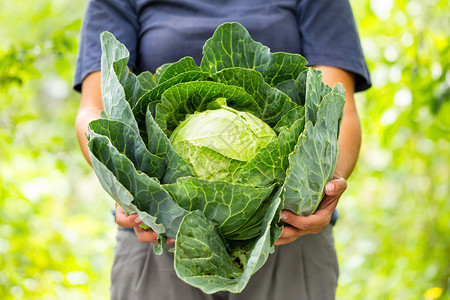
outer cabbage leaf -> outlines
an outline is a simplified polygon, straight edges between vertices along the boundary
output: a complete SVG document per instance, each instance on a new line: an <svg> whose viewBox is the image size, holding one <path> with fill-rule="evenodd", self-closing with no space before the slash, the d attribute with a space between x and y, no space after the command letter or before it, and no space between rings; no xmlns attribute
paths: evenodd
<svg viewBox="0 0 450 300"><path fill-rule="evenodd" d="M200 71L200 69L195 63L195 62L192 57L184 57L177 62L167 65L167 66L159 77L158 84L159 85L172 78L178 75L185 73L189 71Z"/></svg>
<svg viewBox="0 0 450 300"><path fill-rule="evenodd" d="M258 237L247 241L240 241L226 245L223 239L214 224L198 211L192 212L185 216L180 226L175 245L175 270L178 276L187 283L199 288L206 293L214 293L218 291L225 290L235 293L239 293L244 289L252 275L266 262L275 241L281 233L281 229L275 226L274 221L278 221L278 217L281 205L280 188L273 196L263 218Z"/></svg>
<svg viewBox="0 0 450 300"><path fill-rule="evenodd" d="M219 226L222 235L227 238L228 233L243 230L244 221L248 219L258 210L261 205L269 196L275 187L274 185L262 188L256 188L248 185L236 184L220 181L210 181L191 177L189 178L181 178L177 180L176 184L164 185L164 187L181 207L189 211L200 210L207 219L212 221ZM245 237L248 239L253 238L255 235Z"/></svg>
<svg viewBox="0 0 450 300"><path fill-rule="evenodd" d="M289 157L290 166L287 172L286 179L284 185L285 191L283 195L285 208L299 215L308 215L314 213L323 197L325 184L333 178L338 153L337 138L338 140L340 122L343 113L344 103L344 99L343 94L332 92L325 96L319 106L315 127L310 120L306 125L306 128L293 152ZM342 91L342 87L337 87L334 91Z"/></svg>
<svg viewBox="0 0 450 300"><path fill-rule="evenodd" d="M174 63L165 63L156 69L154 76L156 84L158 85L161 77L167 68L168 68Z"/></svg>
<svg viewBox="0 0 450 300"><path fill-rule="evenodd" d="M304 71L307 61L301 55L281 52L271 54L269 48L258 42L253 41L247 30L241 25L237 23L226 23L217 28L212 38L208 39L203 48L203 58L201 64L201 68L206 72L215 73L223 69L233 67L239 67L253 69L261 73L265 81L272 86L275 86L281 82L292 79L296 79L300 73Z"/></svg>
<svg viewBox="0 0 450 300"><path fill-rule="evenodd" d="M236 67L234 68L226 68L212 75L211 78L215 81L229 85L233 85L241 87L258 103L261 113L260 119L269 125L274 126L288 111L297 106L286 94L275 88L273 88L265 82L261 74L255 70Z"/></svg>
<svg viewBox="0 0 450 300"><path fill-rule="evenodd" d="M142 88L138 79L136 75L130 72L127 64L129 59L128 56L124 58L114 62L113 65L114 71L120 83L124 89L125 94L125 98L129 103L132 108L137 102L146 92L146 90Z"/></svg>
<svg viewBox="0 0 450 300"><path fill-rule="evenodd" d="M142 173L136 171L132 162L125 156L117 151L108 138L97 134L91 131L89 144L90 156L95 172L103 187L120 205L127 214L137 213L144 223L159 234L164 234L168 237L175 238L181 221L183 217L187 212L178 206L166 190L155 180Z"/></svg>
<svg viewBox="0 0 450 300"><path fill-rule="evenodd" d="M259 107L253 98L242 88L234 86L230 86L220 83L209 81L195 81L197 82L180 83L166 90L161 97L161 103L157 104L156 111L156 115L155 119L160 128L169 136L180 123L185 120L186 115L207 110L209 103L214 101L218 98L226 98L228 106L232 107L240 111L245 111L250 112L257 117L261 117L261 112Z"/></svg>
<svg viewBox="0 0 450 300"><path fill-rule="evenodd" d="M198 71L187 71L187 72L179 74L174 77L169 79L158 85L157 85L148 92L142 96L133 108L133 113L140 129L144 128L146 112L148 107L152 113L153 117L155 116L156 106L160 102L162 94L169 88L179 83L184 82L188 82L200 80L204 80L209 74L204 72ZM145 132L141 135L145 136Z"/></svg>
<svg viewBox="0 0 450 300"><path fill-rule="evenodd" d="M331 88L323 83L322 78L322 71L310 68L307 73L306 84L306 100L305 105L306 115L306 122L311 121L313 125L315 125L317 116L317 112L320 105L324 96L331 92Z"/></svg>
<svg viewBox="0 0 450 300"><path fill-rule="evenodd" d="M265 186L277 182L281 183L284 182L287 165L287 160L288 156L293 150L304 127L304 117L294 122L290 128L285 127L281 128L281 131L276 140L272 142L258 152L258 154L248 163L239 170L237 176L239 182L256 186Z"/></svg>
<svg viewBox="0 0 450 300"><path fill-rule="evenodd" d="M189 165L185 162L181 156L175 151L173 147L170 143L168 138L155 122L149 109L147 112L146 125L146 129L148 136L148 148L150 152L157 156L164 158L166 165L166 171L161 181L163 184L168 183L174 183L178 178L186 176L192 176L192 172Z"/></svg>
<svg viewBox="0 0 450 300"><path fill-rule="evenodd" d="M143 72L137 76L137 79L142 89L146 90L150 90L154 88L156 86L156 82L154 76L151 72L147 71L146 71L144 72Z"/></svg>
<svg viewBox="0 0 450 300"><path fill-rule="evenodd" d="M273 128L275 132L280 133L283 127L290 128L296 121L300 119L304 119L305 111L304 107L300 106L297 106L282 117L277 123L274 128Z"/></svg>
<svg viewBox="0 0 450 300"><path fill-rule="evenodd" d="M112 34L108 32L103 32L101 35L102 56L101 61L101 87L103 106L104 110L102 115L108 119L120 121L129 125L137 132L139 132L138 126L132 112L130 105L126 99L125 91L119 80L118 76L115 71L114 62L119 61L123 64L124 60L128 60L129 53L125 46L116 40ZM119 67L118 69L119 73L121 72Z"/></svg>
<svg viewBox="0 0 450 300"><path fill-rule="evenodd" d="M140 171L143 172L152 177L162 178L166 170L166 165L164 159L148 152L146 146L135 131L128 125L122 122L103 119L91 121L89 125L90 130L100 135L107 136L117 150L131 160L136 168Z"/></svg>

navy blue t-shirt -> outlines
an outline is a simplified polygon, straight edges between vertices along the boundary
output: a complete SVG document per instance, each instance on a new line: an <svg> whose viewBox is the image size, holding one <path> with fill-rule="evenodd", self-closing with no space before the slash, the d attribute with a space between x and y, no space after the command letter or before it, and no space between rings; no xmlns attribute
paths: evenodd
<svg viewBox="0 0 450 300"><path fill-rule="evenodd" d="M101 52L99 36L102 31L109 31L130 50L129 67L137 74L143 71L155 72L156 68L165 63L178 61L181 57L192 56L199 65L202 57L202 48L206 40L211 37L215 29L224 22L239 22L247 29L253 39L269 47L272 52L282 51L301 54L307 59L310 65L327 65L341 68L355 73L355 90L360 91L370 87L370 77L362 51L349 0L182 0L89 0L83 21L76 71L73 85L76 90L80 91L82 81L89 73L100 70Z"/></svg>

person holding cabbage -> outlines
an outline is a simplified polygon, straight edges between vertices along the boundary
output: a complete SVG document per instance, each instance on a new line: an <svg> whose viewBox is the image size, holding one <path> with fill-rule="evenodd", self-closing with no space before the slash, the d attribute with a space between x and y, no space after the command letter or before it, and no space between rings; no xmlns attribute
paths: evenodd
<svg viewBox="0 0 450 300"><path fill-rule="evenodd" d="M88 123L99 118L103 108L101 86L101 59L102 53L100 35L104 30L110 32L130 50L127 66L133 73L138 74L148 71L158 74L157 67L191 56L197 65L202 64L202 47L219 25L228 22L236 22L242 24L254 40L268 47L272 53L282 52L300 54L308 60L308 65L322 72L322 81L331 87L340 82L345 92L345 103L338 140L339 152L333 177L324 187L324 197L313 214L301 216L284 208L279 215L284 227L275 244L275 252L268 256L267 262L248 280L245 288L237 293L222 291L206 293L184 282L178 278L173 266L174 254L167 251L158 257L153 251L152 245L158 242L158 234L142 225L143 220L136 214L128 215L120 205L116 206L115 215L119 228L111 279L111 299L330 299L334 299L338 276L338 266L332 231L332 227L337 218L336 206L347 185L347 181L357 161L361 140L360 125L353 95L370 87L370 79L349 2L328 0L320 1L307 0L265 1L259 0L237 1L176 0L168 2L145 0L89 0L83 22L74 85L74 89L81 92L81 102L76 121L77 136L84 156L91 163L86 135L93 134L88 129ZM219 106L229 114L250 122L253 116L235 110L227 99L218 98L210 104ZM173 237L167 236L167 244L176 243ZM176 129L173 133L182 136L182 129ZM169 140L173 142L178 138L172 135ZM211 113L209 118L214 120L215 116ZM176 148L179 153L184 149ZM275 139L275 135L266 144Z"/></svg>

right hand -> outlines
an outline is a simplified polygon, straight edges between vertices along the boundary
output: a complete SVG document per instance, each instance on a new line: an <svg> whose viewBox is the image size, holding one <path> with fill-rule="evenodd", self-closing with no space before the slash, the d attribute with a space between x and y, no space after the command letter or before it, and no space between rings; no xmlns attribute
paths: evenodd
<svg viewBox="0 0 450 300"><path fill-rule="evenodd" d="M142 242L149 242L158 243L157 238L157 233L150 229L146 230L139 226L143 221L135 214L127 215L120 206L116 204L116 212L115 210L116 221L118 225L124 227L133 228L135 232L138 239ZM172 244L176 241L171 238L167 238L167 244Z"/></svg>

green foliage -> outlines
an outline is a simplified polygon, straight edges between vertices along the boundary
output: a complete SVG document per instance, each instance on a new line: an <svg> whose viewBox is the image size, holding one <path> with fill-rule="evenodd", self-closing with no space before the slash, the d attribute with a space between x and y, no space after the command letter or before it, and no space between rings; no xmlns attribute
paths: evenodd
<svg viewBox="0 0 450 300"><path fill-rule="evenodd" d="M356 97L363 126L363 146L359 163L349 182L349 188L339 205L340 217L335 232L341 269L337 299L446 299L449 274L448 257L450 242L448 237L449 203L449 134L450 122L449 85L450 43L448 38L449 18L448 1L439 0L415 1L398 0L392 1L351 0L375 87ZM0 6L0 39L0 236L0 299L108 299L109 273L115 228L110 212L110 199L102 190L82 156L75 141L74 120L79 102L79 95L70 91L80 22L85 1L26 1L1 1ZM202 78L202 72L192 70L191 78ZM154 78L137 78L153 86Z"/></svg>
<svg viewBox="0 0 450 300"><path fill-rule="evenodd" d="M0 48L0 275L0 299L69 299L104 298L108 293L108 274L110 267L114 225L110 210L112 207L79 151L75 137L74 126L76 112L79 105L79 97L70 87L73 74L83 3L63 1L24 1L17 3L3 0L0 6L0 37L2 41Z"/></svg>
<svg viewBox="0 0 450 300"><path fill-rule="evenodd" d="M375 1L353 0L352 4L372 76L374 86L365 93L358 95L357 100L363 131L363 146L357 167L349 182L349 189L339 203L341 215L335 230L341 270L337 299L437 299L446 299L449 278L448 257L450 250L449 228L450 208L448 198L450 194L450 45L448 36L449 10L447 1ZM438 290L442 293L430 292Z"/></svg>

